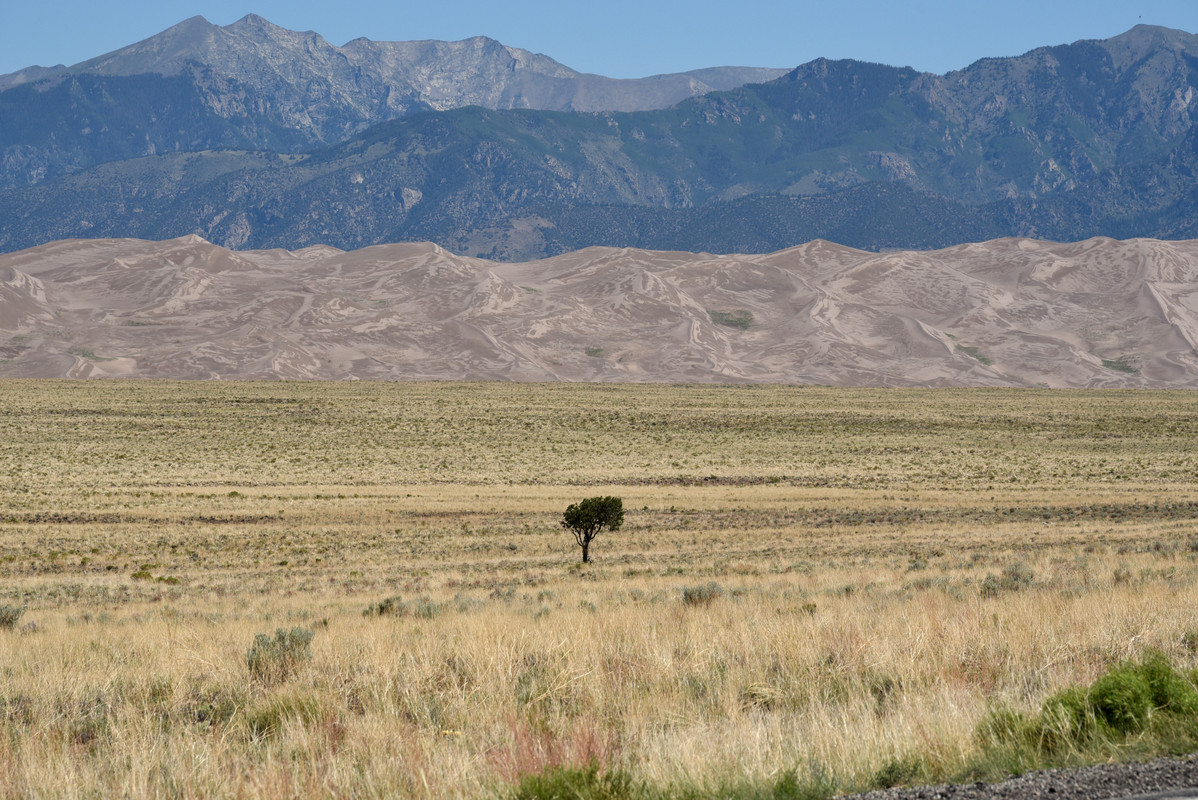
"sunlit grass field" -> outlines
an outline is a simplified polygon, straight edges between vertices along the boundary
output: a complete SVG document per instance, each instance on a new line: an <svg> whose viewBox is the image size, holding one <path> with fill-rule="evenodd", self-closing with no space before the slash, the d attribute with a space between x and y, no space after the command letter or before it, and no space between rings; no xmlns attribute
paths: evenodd
<svg viewBox="0 0 1198 800"><path fill-rule="evenodd" d="M1187 737L1143 736L997 761L978 730L1001 709L1033 715L1054 692L1092 682L1114 665L1158 651L1185 673L1198 665L1198 396L1189 393L484 384L62 382L0 381L0 795L74 797L502 797L530 791L527 777L588 766L662 797L797 797L1093 759L1137 757L1190 745ZM623 497L625 525L596 539L588 566L559 520L567 505L594 494ZM250 669L256 635L297 628L311 632L310 646L270 676Z"/></svg>

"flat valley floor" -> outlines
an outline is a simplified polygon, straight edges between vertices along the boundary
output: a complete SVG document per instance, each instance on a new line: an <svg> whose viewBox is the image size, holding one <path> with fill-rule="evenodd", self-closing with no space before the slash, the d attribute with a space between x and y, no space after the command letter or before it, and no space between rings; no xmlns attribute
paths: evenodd
<svg viewBox="0 0 1198 800"><path fill-rule="evenodd" d="M590 768L595 797L801 797L908 782L987 777L1054 764L1138 758L1192 748L1191 731L999 756L985 733L1002 713L1034 715L1055 692L1092 682L1114 666L1159 654L1188 676L1198 662L1198 394L1160 391L938 390L486 383L46 381L0 381L0 794L7 796L453 797L536 796L529 777ZM599 535L588 566L560 521L566 505L596 494L622 497L627 517L621 530Z"/></svg>

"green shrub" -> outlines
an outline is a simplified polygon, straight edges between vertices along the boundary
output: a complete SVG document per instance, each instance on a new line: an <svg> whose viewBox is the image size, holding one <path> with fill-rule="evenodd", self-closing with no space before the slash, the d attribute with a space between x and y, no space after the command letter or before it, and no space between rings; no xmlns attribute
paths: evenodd
<svg viewBox="0 0 1198 800"><path fill-rule="evenodd" d="M1131 666L1121 666L1107 672L1092 685L1088 699L1090 707L1098 718L1112 729L1124 734L1135 733L1142 730L1153 708L1151 688L1140 670Z"/></svg>
<svg viewBox="0 0 1198 800"><path fill-rule="evenodd" d="M895 786L908 785L925 781L929 778L930 772L927 764L922 757L912 755L899 758L893 758L887 761L873 776L871 782L874 788L887 789Z"/></svg>
<svg viewBox="0 0 1198 800"><path fill-rule="evenodd" d="M1139 374L1140 370L1135 365L1129 356L1121 356L1115 359L1102 359L1103 366L1108 369L1128 374Z"/></svg>
<svg viewBox="0 0 1198 800"><path fill-rule="evenodd" d="M729 312L708 310L709 317L714 324L736 328L742 330L747 330L753 324L753 316L750 311L743 309Z"/></svg>
<svg viewBox="0 0 1198 800"><path fill-rule="evenodd" d="M314 633L307 628L295 627L289 630L278 628L273 639L265 634L257 634L253 643L247 652L246 661L251 677L267 684L280 683L290 679L306 662L311 660L311 643Z"/></svg>
<svg viewBox="0 0 1198 800"><path fill-rule="evenodd" d="M979 723L975 731L974 740L981 750L988 751L1011 745L1035 745L1039 739L1035 723L1019 712L1006 706L999 706L991 709L987 716Z"/></svg>
<svg viewBox="0 0 1198 800"><path fill-rule="evenodd" d="M955 349L967 355L982 364L988 366L993 364L993 360L987 357L976 347L962 345L958 344Z"/></svg>
<svg viewBox="0 0 1198 800"><path fill-rule="evenodd" d="M1091 738L1098 728L1098 719L1088 690L1082 687L1070 687L1048 698L1041 707L1041 714L1029 722L1024 744L1029 744L1046 753L1062 752L1080 745Z"/></svg>
<svg viewBox="0 0 1198 800"><path fill-rule="evenodd" d="M835 785L818 765L813 765L811 776L806 779L800 779L796 770L792 769L784 770L775 781L770 790L764 797L769 800L827 800L837 793ZM762 795L750 790L741 794L750 797Z"/></svg>
<svg viewBox="0 0 1198 800"><path fill-rule="evenodd" d="M1194 718L1198 713L1198 692L1189 678L1177 671L1165 657L1158 653L1148 653L1139 661L1126 661L1113 666L1089 687L1074 686L1052 695L1044 701L1038 714L1026 717L1008 709L994 709L975 731L975 740L983 752L1003 750L1025 753L1029 762L1061 756L1088 748L1102 748L1104 743L1120 743L1132 736L1140 736L1151 729L1167 738L1180 730L1183 739L1194 726Z"/></svg>
<svg viewBox="0 0 1198 800"><path fill-rule="evenodd" d="M596 761L585 767L555 767L541 773L523 776L512 795L512 800L630 800L651 796L642 784L635 783L629 774L620 770L608 770L601 773Z"/></svg>
<svg viewBox="0 0 1198 800"><path fill-rule="evenodd" d="M1165 656L1158 652L1149 652L1139 666L1139 671L1149 688L1153 708L1181 715L1198 715L1198 692L1190 679L1176 670Z"/></svg>

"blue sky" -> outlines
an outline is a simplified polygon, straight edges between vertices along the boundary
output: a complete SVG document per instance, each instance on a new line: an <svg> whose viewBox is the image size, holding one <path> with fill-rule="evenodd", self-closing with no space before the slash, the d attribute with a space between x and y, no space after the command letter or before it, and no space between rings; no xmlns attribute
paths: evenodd
<svg viewBox="0 0 1198 800"><path fill-rule="evenodd" d="M1198 0L1009 0L996 4L962 0L838 0L744 0L737 4L707 0L607 0L603 2L564 3L559 0L423 0L419 2L338 2L302 0L196 0L191 4L144 0L98 3L93 0L0 0L0 75L33 64L74 63L138 41L197 13L222 26L252 12L293 30L314 30L336 45L362 35L377 40L458 39L485 34L510 45L544 53L573 68L618 77L634 77L719 65L791 67L818 57L853 58L940 72L962 67L981 57L1016 55L1042 45L1113 36L1141 22L1198 32Z"/></svg>

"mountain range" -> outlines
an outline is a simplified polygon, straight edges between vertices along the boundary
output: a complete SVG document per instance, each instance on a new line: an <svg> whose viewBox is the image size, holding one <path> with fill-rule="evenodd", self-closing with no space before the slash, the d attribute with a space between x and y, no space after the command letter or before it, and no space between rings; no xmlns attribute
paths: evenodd
<svg viewBox="0 0 1198 800"><path fill-rule="evenodd" d="M819 240L768 255L728 256L594 247L544 260L506 263L457 256L433 244L389 244L348 252L321 245L300 250L232 251L191 236L163 242L99 239L63 241L0 257L0 377L138 377L197 379L460 379L803 383L892 386L1198 387L1198 242L1096 239L1070 244L1006 238L931 252L870 253Z"/></svg>
<svg viewBox="0 0 1198 800"><path fill-rule="evenodd" d="M195 16L149 39L72 66L32 67L0 78L0 186L28 185L110 160L175 152L230 148L294 153L342 141L372 125L417 112L476 106L492 109L524 108L569 111L629 111L667 107L687 97L781 76L783 69L720 67L625 81L577 72L549 58L478 36L464 41L375 42L361 37L337 48L315 33L289 31L253 14L225 27Z"/></svg>
<svg viewBox="0 0 1198 800"><path fill-rule="evenodd" d="M1100 235L1173 239L1198 236L1197 36L1143 25L1115 38L1041 48L1018 57L985 59L944 76L859 61L818 59L761 83L734 84L772 76L732 68L627 82L580 75L548 59L482 39L456 43L350 43L341 47L249 17L223 29L196 18L138 45L68 68L28 70L0 80L0 140L6 188L0 189L0 250L10 251L72 236L165 238L194 234L231 249L331 245L345 250L394 241L434 241L453 252L502 260L529 260L594 245L722 252L770 252L818 237L863 249L934 248L1013 235L1073 241ZM680 99L718 85L734 87Z"/></svg>

